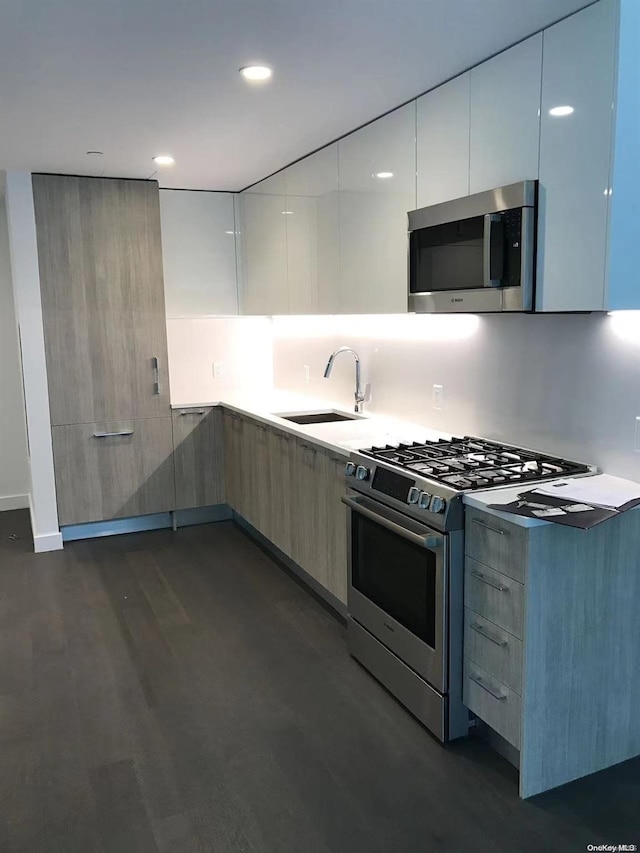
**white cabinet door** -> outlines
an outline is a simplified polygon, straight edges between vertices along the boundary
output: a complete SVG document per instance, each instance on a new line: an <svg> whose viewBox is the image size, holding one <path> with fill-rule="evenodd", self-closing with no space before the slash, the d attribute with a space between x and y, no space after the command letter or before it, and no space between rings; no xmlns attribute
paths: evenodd
<svg viewBox="0 0 640 853"><path fill-rule="evenodd" d="M238 226L237 243L239 248L240 292L241 314L287 314L289 310L287 276L286 217L284 178L284 172L280 172L243 192L238 198Z"/></svg>
<svg viewBox="0 0 640 853"><path fill-rule="evenodd" d="M340 192L340 280L342 313L403 313L407 311L407 212L416 207L415 101L338 141Z"/></svg>
<svg viewBox="0 0 640 853"><path fill-rule="evenodd" d="M602 310L604 306L604 290L612 105L614 88L615 0L602 0L544 31L544 53L540 150L540 190L536 308L543 311ZM549 110L564 106L574 109L569 115L552 115Z"/></svg>
<svg viewBox="0 0 640 853"><path fill-rule="evenodd" d="M336 313L340 311L339 294L339 225L338 202L338 161L337 142L285 169L287 250L289 303L289 314Z"/></svg>
<svg viewBox="0 0 640 853"><path fill-rule="evenodd" d="M160 203L165 299L167 316L234 315L238 313L235 245L235 234L233 194L220 192L196 192L180 190L160 189Z"/></svg>
<svg viewBox="0 0 640 853"><path fill-rule="evenodd" d="M471 70L470 109L470 192L474 193L538 177L542 42L542 34L538 34Z"/></svg>
<svg viewBox="0 0 640 853"><path fill-rule="evenodd" d="M469 195L469 118L470 72L467 72L417 99L417 204L418 208Z"/></svg>

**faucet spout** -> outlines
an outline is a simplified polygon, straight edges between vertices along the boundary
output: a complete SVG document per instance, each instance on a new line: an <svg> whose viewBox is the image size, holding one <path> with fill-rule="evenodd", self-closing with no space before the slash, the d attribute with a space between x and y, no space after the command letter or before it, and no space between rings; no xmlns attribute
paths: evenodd
<svg viewBox="0 0 640 853"><path fill-rule="evenodd" d="M324 378L329 378L331 373L336 356L344 352L349 353L354 357L355 363L355 374L356 384L354 396L355 402L354 411L361 414L365 397L361 385L361 379L360 360L358 354L351 348L347 346L342 346L335 350L330 356L324 372Z"/></svg>

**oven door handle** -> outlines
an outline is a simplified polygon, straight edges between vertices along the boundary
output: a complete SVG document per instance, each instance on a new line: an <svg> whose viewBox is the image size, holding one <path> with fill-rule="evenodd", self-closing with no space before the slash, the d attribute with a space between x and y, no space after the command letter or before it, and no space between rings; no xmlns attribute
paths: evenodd
<svg viewBox="0 0 640 853"><path fill-rule="evenodd" d="M407 540L421 547L432 550L441 547L443 543L443 535L432 531L421 534L411 530L387 516L377 509L373 510L364 505L362 499L355 498L350 496L344 496L340 499L348 508L355 512Z"/></svg>

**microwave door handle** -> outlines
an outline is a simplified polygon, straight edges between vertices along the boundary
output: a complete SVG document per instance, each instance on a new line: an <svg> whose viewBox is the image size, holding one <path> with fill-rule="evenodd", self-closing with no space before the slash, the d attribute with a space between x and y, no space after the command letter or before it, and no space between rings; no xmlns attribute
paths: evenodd
<svg viewBox="0 0 640 853"><path fill-rule="evenodd" d="M501 285L504 274L504 223L501 214L485 214L484 219L483 244L483 287L496 287Z"/></svg>

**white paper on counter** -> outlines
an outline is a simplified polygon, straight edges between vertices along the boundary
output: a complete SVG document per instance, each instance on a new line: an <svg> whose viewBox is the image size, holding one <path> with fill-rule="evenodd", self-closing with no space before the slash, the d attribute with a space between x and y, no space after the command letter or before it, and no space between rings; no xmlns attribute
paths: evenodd
<svg viewBox="0 0 640 853"><path fill-rule="evenodd" d="M635 482L605 474L590 476L560 481L548 486L541 485L535 488L535 492L585 503L594 506L606 508L617 509L632 501L640 500L640 484Z"/></svg>

